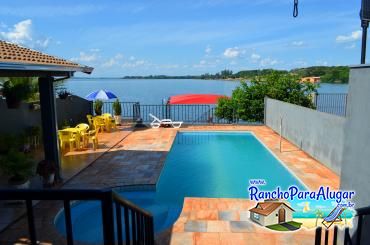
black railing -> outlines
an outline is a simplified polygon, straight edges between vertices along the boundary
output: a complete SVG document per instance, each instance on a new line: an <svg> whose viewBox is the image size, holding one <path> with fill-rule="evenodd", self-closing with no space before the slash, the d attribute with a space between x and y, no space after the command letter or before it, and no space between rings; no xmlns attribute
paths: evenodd
<svg viewBox="0 0 370 245"><path fill-rule="evenodd" d="M357 223L357 227L353 230L353 234L352 238L349 231L349 227L345 228L343 244L346 245L350 245L355 244L353 245L369 244L369 241L364 241L366 242L362 243L363 225L365 216L369 216L370 214L370 207L365 207L367 208L362 208L356 209L356 217L358 217ZM318 227L316 230L315 237L315 245L321 245L322 235L322 227ZM333 245L336 245L338 240L338 228L339 227L335 226L333 232ZM327 245L329 240L329 230L325 228L324 244Z"/></svg>
<svg viewBox="0 0 370 245"><path fill-rule="evenodd" d="M235 112L232 120L223 119L216 116L216 105L203 104L185 105L181 105L157 104L149 105L141 104L137 102L120 102L123 109L122 112L122 117L131 119L136 122L139 118L144 123L149 123L154 120L148 114L152 114L161 119L170 119L174 121L181 121L187 124L222 124L241 123L238 119ZM104 102L103 109L103 113L109 113L113 114L112 102ZM249 122L242 122L247 123Z"/></svg>
<svg viewBox="0 0 370 245"><path fill-rule="evenodd" d="M122 118L131 119L132 119L134 115L133 106L136 104L140 104L137 102L120 102L121 106L121 114ZM113 102L104 102L103 105L102 109L102 113L109 113L113 115L114 115Z"/></svg>
<svg viewBox="0 0 370 245"><path fill-rule="evenodd" d="M34 208L31 201L38 200L56 200L63 201L64 207L66 231L66 241L68 245L74 245L72 220L71 211L71 202L76 200L83 201L101 201L102 222L103 226L103 242L105 245L138 244L149 245L154 244L154 229L153 218L151 214L122 198L112 190L0 190L0 200L24 200L26 204L28 225L30 241L32 245L38 244L37 234L35 226ZM115 226L117 229L117 239L115 235ZM122 207L123 209L123 223L122 220Z"/></svg>
<svg viewBox="0 0 370 245"><path fill-rule="evenodd" d="M317 110L323 112L340 116L346 116L347 97L347 93L320 93L315 96L314 100L314 104L315 104Z"/></svg>

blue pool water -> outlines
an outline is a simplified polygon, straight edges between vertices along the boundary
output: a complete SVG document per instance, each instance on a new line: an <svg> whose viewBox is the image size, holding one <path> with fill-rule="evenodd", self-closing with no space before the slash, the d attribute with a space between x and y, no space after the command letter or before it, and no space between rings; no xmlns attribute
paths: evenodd
<svg viewBox="0 0 370 245"><path fill-rule="evenodd" d="M170 152L167 157L166 161L155 191L120 191L121 195L143 208L150 211L154 216L155 232L161 231L171 226L177 219L181 211L184 197L244 198L248 198L249 179L266 179L266 185L261 186L261 190L271 190L279 187L285 190L291 185L295 185L302 189L306 189L259 141L253 134L246 132L178 132ZM73 227L76 240L97 243L102 240L100 204L95 202L80 202L72 208ZM65 234L63 211L56 220L56 225L61 232Z"/></svg>

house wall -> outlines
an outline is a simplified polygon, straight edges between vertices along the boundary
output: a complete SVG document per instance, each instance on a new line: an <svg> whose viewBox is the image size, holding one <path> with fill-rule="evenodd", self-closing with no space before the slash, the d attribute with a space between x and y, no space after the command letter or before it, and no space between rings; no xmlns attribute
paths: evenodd
<svg viewBox="0 0 370 245"><path fill-rule="evenodd" d="M282 136L324 164L338 174L341 172L341 164L343 156L344 130L345 118L334 115L321 112L311 109L280 101L268 98L265 98L265 124L276 132L280 134L280 128L281 116L283 119Z"/></svg>
<svg viewBox="0 0 370 245"><path fill-rule="evenodd" d="M1 115L0 126L0 133L22 133L25 128L32 126L41 126L41 113L40 109L36 110L31 109L31 104L22 102L19 108L15 109L8 109L5 99L0 99L0 111ZM61 127L64 121L72 121L72 124L76 124L82 122L87 122L86 115L87 114L91 113L92 107L92 102L86 100L77 96L69 96L66 100L56 99L56 103L58 126Z"/></svg>
<svg viewBox="0 0 370 245"><path fill-rule="evenodd" d="M281 208L285 209L286 218L285 216L286 223L293 220L293 214L292 210L288 208L284 205L282 204L274 211L269 215L267 216L260 215L260 219L258 220L255 219L252 212L250 212L250 219L258 223L263 226L278 224L278 213L280 209Z"/></svg>
<svg viewBox="0 0 370 245"><path fill-rule="evenodd" d="M259 219L258 220L254 218L253 214L255 213L251 212L250 213L250 219L259 224L263 226L265 226L265 216L261 215L259 215Z"/></svg>
<svg viewBox="0 0 370 245"><path fill-rule="evenodd" d="M292 221L292 218L293 212L288 208L284 205L282 204L269 215L265 217L265 226L276 224L278 224L278 213L281 207L282 208L285 210L285 221L287 222Z"/></svg>
<svg viewBox="0 0 370 245"><path fill-rule="evenodd" d="M345 126L345 135L344 150L342 153L341 189L357 191L352 202L355 202L356 208L366 207L370 206L370 149L370 65L365 66L355 67L350 69L349 89L348 95L347 120ZM362 244L370 244L370 233L362 232L363 236ZM365 219L364 227L368 228L370 225L370 218L368 215Z"/></svg>

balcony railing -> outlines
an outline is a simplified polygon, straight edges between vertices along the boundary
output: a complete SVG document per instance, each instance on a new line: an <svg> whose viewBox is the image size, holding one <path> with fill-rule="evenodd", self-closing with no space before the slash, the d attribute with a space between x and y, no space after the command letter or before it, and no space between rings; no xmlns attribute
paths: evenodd
<svg viewBox="0 0 370 245"><path fill-rule="evenodd" d="M38 240L35 225L34 208L31 201L38 200L44 200L63 201L64 207L66 231L66 241L68 245L74 245L72 220L71 213L71 201L79 200L80 201L100 201L101 205L103 232L103 241L105 245L139 244L146 245L150 245L154 244L154 233L153 218L151 214L121 197L112 190L0 190L0 200L24 200L26 204L29 235L30 241L32 245L38 244ZM117 238L115 235L115 226L117 229ZM122 221L122 210L124 215Z"/></svg>

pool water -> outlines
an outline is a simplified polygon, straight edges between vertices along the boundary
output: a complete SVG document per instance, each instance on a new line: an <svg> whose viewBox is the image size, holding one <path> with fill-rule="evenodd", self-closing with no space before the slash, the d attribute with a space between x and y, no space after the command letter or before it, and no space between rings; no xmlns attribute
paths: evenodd
<svg viewBox="0 0 370 245"><path fill-rule="evenodd" d="M306 189L283 165L280 161L273 156L252 133L246 132L178 132L167 158L155 191L119 191L121 195L143 208L151 212L154 216L154 226L157 233L171 226L177 219L181 211L184 197L236 198L248 198L249 179L265 179L267 184L259 188L263 190L271 190L279 187L285 191L290 185L295 185L302 189ZM102 229L100 209L100 204L96 202L81 202L72 207L72 219L75 239L92 243L99 243L102 239ZM56 219L56 225L60 232L65 234L64 217L63 211Z"/></svg>

